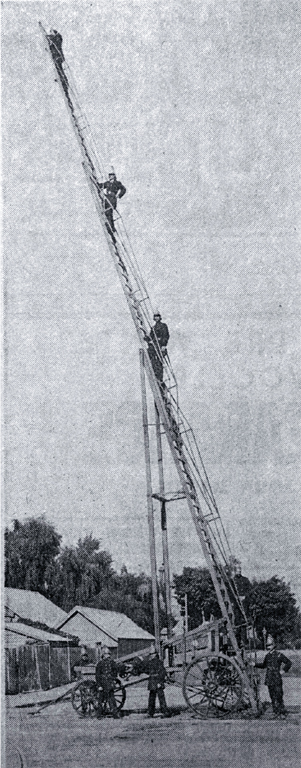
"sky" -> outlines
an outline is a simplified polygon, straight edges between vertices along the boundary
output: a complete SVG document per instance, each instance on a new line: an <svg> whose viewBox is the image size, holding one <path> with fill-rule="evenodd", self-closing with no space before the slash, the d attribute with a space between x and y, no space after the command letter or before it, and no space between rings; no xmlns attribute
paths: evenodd
<svg viewBox="0 0 301 768"><path fill-rule="evenodd" d="M169 353L178 381L181 408L193 426L234 555L241 560L244 575L261 580L276 575L288 581L300 602L301 595L300 562L299 334L300 258L300 5L292 0L205 0L201 3L190 0L87 2L2 2L2 89L4 358L3 414L4 428L3 496L6 523L44 514L70 545L91 532L111 554L117 571L124 563L133 572L150 571L149 559L138 340L84 176L78 144L38 24L61 31L64 51L99 153L106 167L112 164L128 191L118 206L155 307L159 308L170 329ZM168 505L168 534L172 574L204 562L188 509L183 501ZM179 488L167 447L163 448L167 491ZM162 561L158 509L155 504L157 560ZM158 487L156 463L152 464L154 488Z"/></svg>

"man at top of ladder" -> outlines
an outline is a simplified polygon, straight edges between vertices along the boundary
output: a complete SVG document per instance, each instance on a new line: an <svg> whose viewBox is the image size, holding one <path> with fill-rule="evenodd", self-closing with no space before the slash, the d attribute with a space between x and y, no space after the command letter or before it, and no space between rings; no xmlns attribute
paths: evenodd
<svg viewBox="0 0 301 768"><path fill-rule="evenodd" d="M66 74L63 68L63 63L65 59L62 49L62 45L63 41L62 35L55 29L51 29L49 35L46 36L49 42L50 50L52 57L58 73L66 95L68 96L68 82Z"/></svg>
<svg viewBox="0 0 301 768"><path fill-rule="evenodd" d="M101 194L104 200L104 207L106 219L107 219L106 226L114 242L115 242L114 231L115 233L115 227L113 213L117 206L117 199L121 199L126 192L126 188L121 182L117 180L114 169L111 165L108 175L108 180L102 183L97 182L97 187Z"/></svg>

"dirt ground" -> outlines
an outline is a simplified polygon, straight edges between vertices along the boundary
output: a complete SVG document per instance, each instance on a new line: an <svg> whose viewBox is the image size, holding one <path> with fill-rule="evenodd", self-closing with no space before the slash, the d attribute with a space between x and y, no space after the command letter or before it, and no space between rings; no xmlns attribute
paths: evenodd
<svg viewBox="0 0 301 768"><path fill-rule="evenodd" d="M288 717L286 721L272 721L270 707L262 719L201 720L180 706L174 706L171 719L161 719L159 714L152 720L147 719L144 713L132 711L126 706L121 720L85 718L80 718L68 701L54 705L33 716L28 709L10 709L7 714L6 729L7 750L4 765L8 768L154 768L224 768L298 768L300 764L300 706L296 703L300 693L300 679L286 680ZM173 690L166 690L169 707L174 697ZM147 690L140 690L145 705L147 700Z"/></svg>

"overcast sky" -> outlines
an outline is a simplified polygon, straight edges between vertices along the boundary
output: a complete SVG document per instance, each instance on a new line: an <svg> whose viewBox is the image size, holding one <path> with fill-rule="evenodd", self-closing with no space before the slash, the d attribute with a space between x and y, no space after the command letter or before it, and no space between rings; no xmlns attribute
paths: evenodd
<svg viewBox="0 0 301 768"><path fill-rule="evenodd" d="M65 55L72 72L100 154L106 166L112 163L128 191L119 206L154 305L159 307L170 330L169 353L178 379L181 408L194 427L232 548L248 577L267 578L275 574L288 580L300 599L301 585L297 565L300 558L300 453L298 418L300 248L300 5L292 0L174 0L156 1L114 0L110 2L2 2L2 38L5 344L5 505L7 522L45 514L70 545L91 531L111 553L117 570L123 563L136 572L149 569L144 457L142 435L138 340L84 176L79 148L37 21L62 32ZM204 564L187 507L183 502L168 506L171 570L178 573L184 565ZM166 452L166 487L172 491L179 486ZM158 534L158 565L162 558Z"/></svg>

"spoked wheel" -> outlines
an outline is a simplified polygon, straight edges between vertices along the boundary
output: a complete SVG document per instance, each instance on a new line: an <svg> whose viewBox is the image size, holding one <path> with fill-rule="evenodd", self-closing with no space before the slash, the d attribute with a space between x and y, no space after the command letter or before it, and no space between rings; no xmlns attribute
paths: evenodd
<svg viewBox="0 0 301 768"><path fill-rule="evenodd" d="M73 690L71 699L74 710L83 715L91 716L95 716L97 711L98 705L98 697L96 684L92 681L86 681L81 683L78 687Z"/></svg>
<svg viewBox="0 0 301 768"><path fill-rule="evenodd" d="M183 695L189 707L200 716L206 716L215 711L230 712L236 711L239 707L242 701L243 695L243 680L242 673L236 661L232 658L221 653L219 654L206 655L193 660L186 670L183 683Z"/></svg>
<svg viewBox="0 0 301 768"><path fill-rule="evenodd" d="M124 705L126 698L126 690L124 686L119 679L117 679L115 684L114 691L114 696L117 706L117 711L121 710Z"/></svg>

